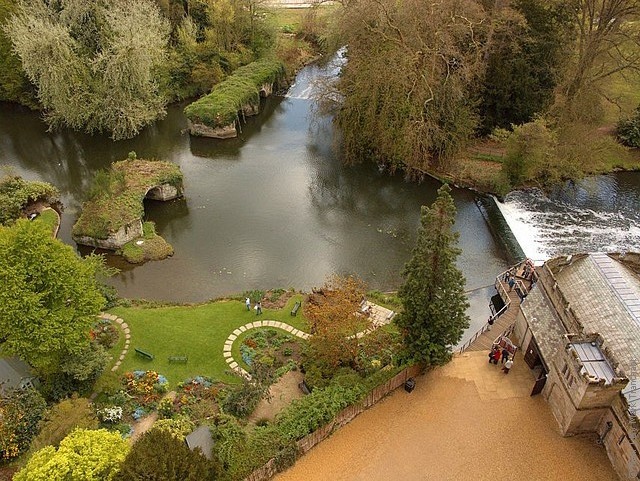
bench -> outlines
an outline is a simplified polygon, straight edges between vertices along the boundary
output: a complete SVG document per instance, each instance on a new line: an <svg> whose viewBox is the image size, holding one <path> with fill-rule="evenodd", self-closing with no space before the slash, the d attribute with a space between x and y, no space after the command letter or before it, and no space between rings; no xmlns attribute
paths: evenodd
<svg viewBox="0 0 640 481"><path fill-rule="evenodd" d="M149 360L153 360L154 359L154 355L141 349L137 348L134 349L137 354Z"/></svg>
<svg viewBox="0 0 640 481"><path fill-rule="evenodd" d="M188 357L186 356L170 356L168 359L168 360L171 364L173 362L178 363L187 363L188 361Z"/></svg>
<svg viewBox="0 0 640 481"><path fill-rule="evenodd" d="M297 301L296 301L291 311L291 316L296 316L297 313L301 306L301 302Z"/></svg>

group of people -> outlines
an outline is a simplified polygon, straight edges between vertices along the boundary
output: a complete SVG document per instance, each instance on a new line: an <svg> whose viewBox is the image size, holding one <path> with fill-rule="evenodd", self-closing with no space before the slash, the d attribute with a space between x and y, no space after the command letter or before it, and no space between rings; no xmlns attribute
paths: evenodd
<svg viewBox="0 0 640 481"><path fill-rule="evenodd" d="M262 314L262 309L261 302L259 301L255 304L254 308L256 312L256 316ZM245 300L247 311L251 311L251 301L249 297L248 296Z"/></svg>
<svg viewBox="0 0 640 481"><path fill-rule="evenodd" d="M505 374L508 374L513 365L513 360L509 352L506 347L501 349L498 345L494 345L491 350L488 356L489 358L489 363L492 363L496 365L501 361L502 365L503 365L502 370Z"/></svg>

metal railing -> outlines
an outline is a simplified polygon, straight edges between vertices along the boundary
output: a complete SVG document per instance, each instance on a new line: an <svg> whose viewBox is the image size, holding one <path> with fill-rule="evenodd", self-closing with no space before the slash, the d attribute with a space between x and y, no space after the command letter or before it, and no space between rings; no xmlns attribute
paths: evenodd
<svg viewBox="0 0 640 481"><path fill-rule="evenodd" d="M495 283L494 285L497 291L505 303L505 305L498 311L492 315L493 319L497 319L501 315L510 307L511 299L501 280L505 278L506 273L519 266L523 263L521 262L512 266L508 269L500 273L495 279ZM458 349L458 353L462 353L479 337L490 329L490 325L487 323L473 335L473 336ZM501 335L510 335L513 331L515 324L513 324ZM509 330L508 334L505 333Z"/></svg>

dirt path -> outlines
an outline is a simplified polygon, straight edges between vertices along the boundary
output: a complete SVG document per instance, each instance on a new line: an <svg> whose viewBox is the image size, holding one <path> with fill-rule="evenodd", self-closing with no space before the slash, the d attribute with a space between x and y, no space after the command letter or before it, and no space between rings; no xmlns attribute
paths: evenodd
<svg viewBox="0 0 640 481"><path fill-rule="evenodd" d="M261 400L256 409L249 419L249 422L254 423L261 419L268 419L272 422L276 415L290 404L293 399L301 398L303 395L302 391L298 388L298 384L303 380L304 376L298 371L290 371L285 374L274 384L270 387L271 401Z"/></svg>
<svg viewBox="0 0 640 481"><path fill-rule="evenodd" d="M154 411L133 424L134 431L130 439L131 443L135 443L140 437L144 433L150 429L154 423L158 418L158 411ZM171 391L166 394L162 399L168 398L175 399L176 393L175 391Z"/></svg>
<svg viewBox="0 0 640 481"><path fill-rule="evenodd" d="M529 397L533 379L521 357L517 358L511 373L507 375L485 361L485 352L463 354L446 366L419 378L416 389L410 394L400 390L361 415L327 440L319 444L287 471L276 477L277 481L346 480L350 481L401 480L492 480L505 479L528 480L562 480L600 481L617 479L603 448L596 445L593 438L580 437L564 438L558 432L556 423L543 397Z"/></svg>

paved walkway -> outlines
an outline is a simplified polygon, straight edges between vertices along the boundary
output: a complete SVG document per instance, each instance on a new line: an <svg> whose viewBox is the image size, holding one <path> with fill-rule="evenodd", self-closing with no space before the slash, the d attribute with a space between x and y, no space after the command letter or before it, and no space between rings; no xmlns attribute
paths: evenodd
<svg viewBox="0 0 640 481"><path fill-rule="evenodd" d="M229 335L224 344L223 351L223 355L230 369L246 379L251 379L251 375L244 369L243 369L233 357L232 350L233 343L242 333L252 329L266 327L280 329L291 334L296 337L306 340L312 335L280 321L268 320L262 320L245 324L236 329ZM391 322L395 314L395 312L366 300L365 305L367 309L368 316L371 321L371 327L358 333L354 336L359 339L380 327Z"/></svg>
<svg viewBox="0 0 640 481"><path fill-rule="evenodd" d="M117 316L103 312L99 314L98 318L108 320L115 323L120 326L124 334L125 338L125 342L124 347L118 359L114 365L111 369L112 372L115 372L120 366L123 360L129 349L130 345L130 338L131 340L130 330L126 322L122 319Z"/></svg>
<svg viewBox="0 0 640 481"><path fill-rule="evenodd" d="M562 437L546 402L541 396L529 397L534 380L520 353L516 354L515 366L507 376L501 372L499 366L489 365L484 352L464 352L446 365L418 378L416 388L411 394L398 390L359 416L310 451L291 468L276 477L275 481L325 481L381 481L394 480L417 481L449 481L470 480L479 481L514 480L549 481L564 480L599 481L617 479L603 448L597 445L593 437Z"/></svg>

